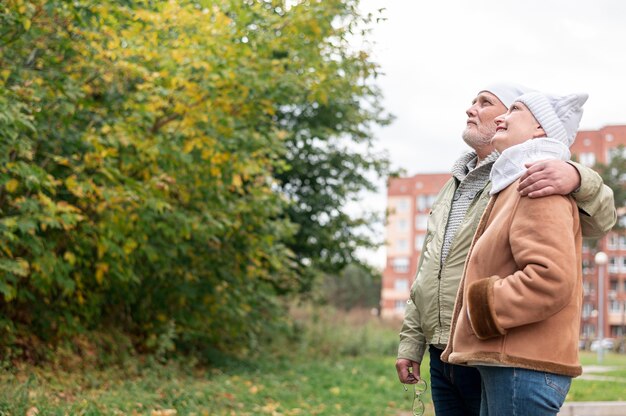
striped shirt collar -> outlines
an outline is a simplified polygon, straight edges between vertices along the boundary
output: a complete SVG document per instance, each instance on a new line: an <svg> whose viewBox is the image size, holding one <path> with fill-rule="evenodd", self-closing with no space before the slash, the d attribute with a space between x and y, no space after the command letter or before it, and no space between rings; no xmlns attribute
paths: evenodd
<svg viewBox="0 0 626 416"><path fill-rule="evenodd" d="M461 156L455 163L452 168L452 175L461 182L471 173L476 172L476 174L484 175L488 176L493 164L500 154L495 150L477 165L478 158L476 153L472 151Z"/></svg>

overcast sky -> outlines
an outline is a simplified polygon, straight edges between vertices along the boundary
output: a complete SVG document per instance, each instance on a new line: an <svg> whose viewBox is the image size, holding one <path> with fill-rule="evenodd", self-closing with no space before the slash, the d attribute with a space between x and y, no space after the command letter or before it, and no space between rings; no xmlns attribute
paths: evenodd
<svg viewBox="0 0 626 416"><path fill-rule="evenodd" d="M397 117L392 125L376 131L380 148L388 151L393 167L405 169L408 175L419 173L448 172L455 159L468 149L460 137L466 121L465 110L479 90L494 82L516 82L539 90L557 93L585 92L589 94L580 129L597 129L610 124L626 124L626 1L620 0L476 0L472 1L456 0L361 0L361 7L364 12L385 8L381 15L387 19L378 23L369 39L373 42L372 59L380 64L383 75L377 82L382 89L385 108ZM386 190L382 182L379 193L365 198L364 203L374 209L385 210ZM384 249L367 256L377 265L384 265Z"/></svg>

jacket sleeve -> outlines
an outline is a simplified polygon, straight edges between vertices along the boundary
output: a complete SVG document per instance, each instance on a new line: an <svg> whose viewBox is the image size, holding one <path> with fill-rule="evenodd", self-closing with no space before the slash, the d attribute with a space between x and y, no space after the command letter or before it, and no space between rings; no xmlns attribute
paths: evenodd
<svg viewBox="0 0 626 416"><path fill-rule="evenodd" d="M405 314L402 327L400 334L400 340L397 358L407 359L421 364L426 347L426 343L425 338L421 329L419 313L412 300L409 300L406 305Z"/></svg>
<svg viewBox="0 0 626 416"><path fill-rule="evenodd" d="M482 339L504 335L507 329L541 321L555 314L569 303L577 281L579 263L577 259L576 242L576 232L578 225L576 218L576 207L569 197L554 195L537 199L521 198L513 215L509 229L509 239L510 249L519 270L507 276L494 276L474 282L469 286L467 299L470 321L475 334Z"/></svg>
<svg viewBox="0 0 626 416"><path fill-rule="evenodd" d="M578 206L579 210L583 237L588 238L600 238L610 231L616 222L617 216L614 200L613 191L603 183L602 179L598 173L591 169L575 162L568 162L578 170L581 178L581 185L579 189L571 194Z"/></svg>

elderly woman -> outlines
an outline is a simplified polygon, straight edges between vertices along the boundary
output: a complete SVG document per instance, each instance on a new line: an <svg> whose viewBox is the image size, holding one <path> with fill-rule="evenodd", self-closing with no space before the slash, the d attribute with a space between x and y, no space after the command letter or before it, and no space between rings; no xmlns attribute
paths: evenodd
<svg viewBox="0 0 626 416"><path fill-rule="evenodd" d="M573 143L587 95L556 96L533 92L519 97L506 114L496 119L497 127L492 143L501 154L491 172L492 196L476 231L456 301L449 342L441 358L451 363L476 366L481 374L483 386L480 415L498 416L533 415L556 415L564 401L571 384L571 378L582 374L578 353L579 326L582 296L581 231L577 206L572 197L559 195L535 199L520 196L516 189L526 163L551 158L569 160L569 146Z"/></svg>

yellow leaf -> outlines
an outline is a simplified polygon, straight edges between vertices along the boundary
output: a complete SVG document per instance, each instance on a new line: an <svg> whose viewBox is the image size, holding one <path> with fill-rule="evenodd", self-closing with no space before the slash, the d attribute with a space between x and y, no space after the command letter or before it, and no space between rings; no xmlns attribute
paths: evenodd
<svg viewBox="0 0 626 416"><path fill-rule="evenodd" d="M72 175L65 180L65 184L68 190L74 195L80 198L84 196L84 193L78 182L76 180L76 176Z"/></svg>
<svg viewBox="0 0 626 416"><path fill-rule="evenodd" d="M123 247L123 250L126 255L128 255L132 253L138 246L138 243L135 241L131 239L130 239L128 240L127 240Z"/></svg>
<svg viewBox="0 0 626 416"><path fill-rule="evenodd" d="M15 179L10 179L5 185L6 190L11 193L14 193L18 187L20 182Z"/></svg>
<svg viewBox="0 0 626 416"><path fill-rule="evenodd" d="M209 149L203 149L202 154L201 152L201 157L203 160L207 160L211 158L213 154L213 151Z"/></svg>
<svg viewBox="0 0 626 416"><path fill-rule="evenodd" d="M30 29L31 25L31 20L29 19L24 19L23 22L23 26L27 32Z"/></svg>
<svg viewBox="0 0 626 416"><path fill-rule="evenodd" d="M97 263L95 277L98 284L102 284L103 282L104 277L105 273L109 271L109 265L106 263Z"/></svg>
<svg viewBox="0 0 626 416"><path fill-rule="evenodd" d="M232 186L236 188L240 188L242 185L242 179L240 175L236 174L235 174L232 179Z"/></svg>
<svg viewBox="0 0 626 416"><path fill-rule="evenodd" d="M189 153L193 150L196 145L196 140L190 140L186 142L185 143L183 147L183 152L185 153Z"/></svg>
<svg viewBox="0 0 626 416"><path fill-rule="evenodd" d="M72 252L68 251L64 253L64 258L70 265L74 265L76 262L76 257Z"/></svg>

